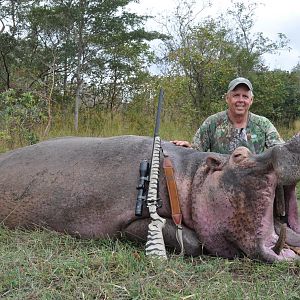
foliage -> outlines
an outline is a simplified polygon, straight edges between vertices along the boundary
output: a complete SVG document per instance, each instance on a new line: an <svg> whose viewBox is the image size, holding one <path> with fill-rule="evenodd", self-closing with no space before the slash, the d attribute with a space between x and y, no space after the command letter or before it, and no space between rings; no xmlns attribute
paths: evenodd
<svg viewBox="0 0 300 300"><path fill-rule="evenodd" d="M184 47L175 52L176 57L174 62L179 63L183 68L185 76L189 79L189 91L195 108L202 114L207 115L212 113L213 103L217 103L221 100L224 93L224 84L227 84L228 80L234 74L234 70L231 65L228 59L228 51L233 51L233 49L230 42L226 41L227 31L223 28L219 28L217 24L212 20L208 20L203 24L193 28L190 33L187 34L186 39L188 41ZM172 53L172 59L174 56L174 50Z"/></svg>
<svg viewBox="0 0 300 300"><path fill-rule="evenodd" d="M300 117L300 99L299 78L295 72L289 72L278 70L274 70L276 71L261 72L254 74L252 78L255 94L255 99L252 108L253 112L260 112L272 120L287 127L291 127L294 121Z"/></svg>
<svg viewBox="0 0 300 300"><path fill-rule="evenodd" d="M75 108L75 127L77 128L79 108L84 99L89 97L91 90L96 91L95 98L108 106L113 114L122 103L124 96L131 88L132 81L144 76L147 66L154 59L148 41L166 37L158 32L144 30L144 23L149 17L128 12L125 8L132 0L98 1L86 1L82 0L70 1L59 1L55 0L43 1L7 1L0 2L0 15L4 19L9 30L4 34L0 35L0 87L2 91L11 88L24 91L35 90L49 100L49 109L54 96L59 97L61 102L71 100ZM64 103L65 108L70 103Z"/></svg>
<svg viewBox="0 0 300 300"><path fill-rule="evenodd" d="M8 145L9 149L18 146L37 143L39 140L38 136L35 131L36 126L42 122L45 115L43 104L39 100L38 98L29 93L18 94L15 90L9 90L0 94L0 140Z"/></svg>

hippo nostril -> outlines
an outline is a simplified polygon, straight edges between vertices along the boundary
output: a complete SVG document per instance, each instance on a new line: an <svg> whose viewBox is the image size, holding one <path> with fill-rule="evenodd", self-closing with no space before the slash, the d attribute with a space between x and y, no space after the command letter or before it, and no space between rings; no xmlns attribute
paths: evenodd
<svg viewBox="0 0 300 300"><path fill-rule="evenodd" d="M234 161L237 163L241 162L246 157L241 153L235 153L233 156Z"/></svg>

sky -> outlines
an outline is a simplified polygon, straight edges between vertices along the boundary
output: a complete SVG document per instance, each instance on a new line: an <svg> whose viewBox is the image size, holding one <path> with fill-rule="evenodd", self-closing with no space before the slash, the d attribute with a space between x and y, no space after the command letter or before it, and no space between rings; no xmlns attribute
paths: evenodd
<svg viewBox="0 0 300 300"><path fill-rule="evenodd" d="M261 3L255 11L255 23L254 30L257 32L262 32L264 36L276 41L278 33L284 33L290 41L288 45L292 50L283 50L276 54L268 54L264 56L265 62L272 70L277 68L290 71L300 60L300 0L264 0L250 1L253 2ZM130 10L137 13L157 16L160 14L164 16L171 15L177 4L177 0L141 0L136 4L130 5ZM211 0L212 6L213 7L203 10L199 16L201 18L209 15L214 16L223 12L231 5L231 0ZM160 31L158 23L152 21L146 24L146 28L153 29ZM203 0L196 0L197 5L200 9L203 4Z"/></svg>

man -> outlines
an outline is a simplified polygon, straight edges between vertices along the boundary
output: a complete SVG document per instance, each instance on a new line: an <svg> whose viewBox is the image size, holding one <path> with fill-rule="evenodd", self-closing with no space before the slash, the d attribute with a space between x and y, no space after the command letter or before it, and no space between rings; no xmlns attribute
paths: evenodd
<svg viewBox="0 0 300 300"><path fill-rule="evenodd" d="M238 146L245 146L253 153L262 153L265 149L284 142L281 138L278 132L272 123L267 118L251 113L249 110L253 102L253 88L251 83L247 78L239 77L229 82L228 90L225 98L228 106L227 110L215 114L207 118L197 131L193 139L192 145L187 141L174 140L173 143L179 146L191 147L199 150L205 152L209 151L226 154L231 154Z"/></svg>

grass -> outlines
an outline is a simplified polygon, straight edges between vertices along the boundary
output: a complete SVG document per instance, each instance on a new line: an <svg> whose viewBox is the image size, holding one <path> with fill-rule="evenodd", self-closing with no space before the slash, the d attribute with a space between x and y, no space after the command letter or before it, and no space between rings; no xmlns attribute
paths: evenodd
<svg viewBox="0 0 300 300"><path fill-rule="evenodd" d="M19 230L11 231L1 227L0 232L0 265L1 269L0 282L0 299L7 299L271 299L299 299L300 295L299 277L300 273L300 262L281 263L270 265L245 259L230 260L205 256L197 258L182 258L171 254L167 261L156 260L145 257L143 248L124 241L115 241L79 240L72 237L44 230L37 230L32 232Z"/></svg>

